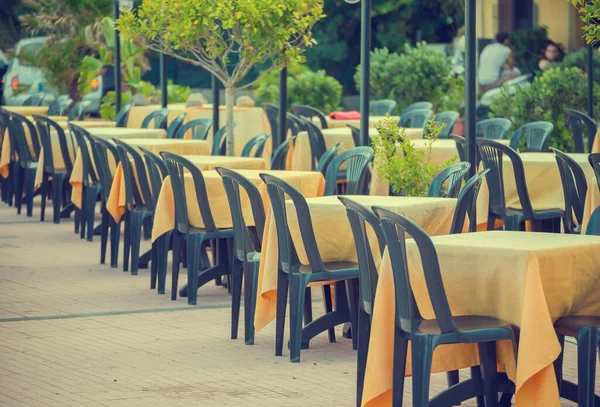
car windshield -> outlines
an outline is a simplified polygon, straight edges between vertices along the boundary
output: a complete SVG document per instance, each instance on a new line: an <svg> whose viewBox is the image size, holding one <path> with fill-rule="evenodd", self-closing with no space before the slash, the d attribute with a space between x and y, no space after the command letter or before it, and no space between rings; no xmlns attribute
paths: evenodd
<svg viewBox="0 0 600 407"><path fill-rule="evenodd" d="M23 53L31 55L33 55L42 47L44 43L42 42L34 42L21 46L19 54ZM21 65L26 66L31 66L31 64L27 61L23 59L20 59L19 61Z"/></svg>

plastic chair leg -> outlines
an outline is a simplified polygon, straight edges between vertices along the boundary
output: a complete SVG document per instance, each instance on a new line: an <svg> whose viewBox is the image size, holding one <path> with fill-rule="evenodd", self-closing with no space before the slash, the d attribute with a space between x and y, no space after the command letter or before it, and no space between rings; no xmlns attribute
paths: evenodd
<svg viewBox="0 0 600 407"><path fill-rule="evenodd" d="M333 303L331 293L331 285L323 285L322 288L324 303L325 313L331 313L333 310ZM330 343L335 343L336 341L335 329L333 327L328 329L328 337Z"/></svg>
<svg viewBox="0 0 600 407"><path fill-rule="evenodd" d="M357 336L358 345L357 360L357 394L356 403L357 407L361 406L364 381L370 335L370 327L371 317L361 308L358 315L358 326L355 330L355 335L352 336Z"/></svg>
<svg viewBox="0 0 600 407"><path fill-rule="evenodd" d="M427 407L429 404L429 394L431 367L432 362L433 344L430 336L415 336L411 342L412 348L412 355L413 387L413 407Z"/></svg>
<svg viewBox="0 0 600 407"><path fill-rule="evenodd" d="M80 237L82 240L85 236L85 234L87 222L87 193L88 187L83 186L82 191L82 195L81 206L79 214L79 221L80 225L79 229Z"/></svg>
<svg viewBox="0 0 600 407"><path fill-rule="evenodd" d="M304 315L304 324L306 325L313 321L312 306L312 292L310 287L306 287L305 292L305 296L304 311L303 309Z"/></svg>
<svg viewBox="0 0 600 407"><path fill-rule="evenodd" d="M305 290L308 283L308 275L302 275L292 274L289 276L290 315L290 361L293 363L299 363L302 343L303 314L305 298Z"/></svg>
<svg viewBox="0 0 600 407"><path fill-rule="evenodd" d="M115 222L113 218L109 214L109 219L111 238L110 236L111 242L111 260L110 260L112 269L118 267L118 253L120 237L120 222Z"/></svg>
<svg viewBox="0 0 600 407"><path fill-rule="evenodd" d="M66 176L62 174L59 175L55 174L53 178L52 184L53 214L53 221L56 225L60 223L61 212L62 208L64 184L66 180Z"/></svg>
<svg viewBox="0 0 600 407"><path fill-rule="evenodd" d="M130 211L126 209L124 216L124 249L123 254L124 252L123 263L123 271L125 272L129 271L129 263L131 244L131 230Z"/></svg>
<svg viewBox="0 0 600 407"><path fill-rule="evenodd" d="M275 356L282 356L284 337L285 317L287 305L289 280L289 275L280 269L278 271L277 295L276 312L276 333Z"/></svg>
<svg viewBox="0 0 600 407"><path fill-rule="evenodd" d="M358 318L359 296L358 279L351 279L346 281L346 287L348 299L349 312L352 331L355 332L358 325ZM352 334L352 340L353 350L358 350L357 335Z"/></svg>
<svg viewBox="0 0 600 407"><path fill-rule="evenodd" d="M253 345L255 336L254 319L256 306L256 302L259 268L259 262L250 263L245 262L243 267L244 271L244 307L245 329L245 345Z"/></svg>
<svg viewBox="0 0 600 407"><path fill-rule="evenodd" d="M498 407L498 384L497 373L496 346L495 342L487 342L485 343L479 343L478 345L480 357L480 362L482 366L484 379L485 399L485 407Z"/></svg>
<svg viewBox="0 0 600 407"><path fill-rule="evenodd" d="M157 241L156 241L152 243L151 251L150 270L150 289L156 289L157 280L158 254L158 246Z"/></svg>
<svg viewBox="0 0 600 407"><path fill-rule="evenodd" d="M158 285L157 290L158 294L165 294L165 287L166 273L167 261L168 247L171 233L167 233L156 240L157 252L156 261L157 259L157 268L156 266Z"/></svg>
<svg viewBox="0 0 600 407"><path fill-rule="evenodd" d="M102 208L101 232L101 247L100 260L100 264L105 264L107 247L108 236L109 220L110 215L105 208Z"/></svg>
<svg viewBox="0 0 600 407"><path fill-rule="evenodd" d="M231 339L237 339L238 334L239 320L241 304L241 297L243 278L243 270L244 264L238 260L234 260L231 269L231 285L232 305L231 328Z"/></svg>
<svg viewBox="0 0 600 407"><path fill-rule="evenodd" d="M26 169L25 172L25 186L27 217L32 217L33 207L34 194L35 174L35 169Z"/></svg>
<svg viewBox="0 0 600 407"><path fill-rule="evenodd" d="M180 242L181 240L179 232L175 231L172 234L172 279L171 300L176 300L177 296L177 290L180 263L181 247Z"/></svg>
<svg viewBox="0 0 600 407"><path fill-rule="evenodd" d="M141 240L143 216L143 213L135 210L130 212L130 234L131 238L130 242L131 246L131 267L130 271L131 275L137 275L139 267L139 256Z"/></svg>
<svg viewBox="0 0 600 407"><path fill-rule="evenodd" d="M403 403L405 376L408 345L408 340L406 337L404 332L396 328L394 335L394 350L393 373L393 382L392 397L393 401L392 405L395 407L402 407ZM413 375L413 388L414 390L414 377ZM413 373L414 375L414 366L413 368ZM413 399L413 405L415 405Z"/></svg>
<svg viewBox="0 0 600 407"><path fill-rule="evenodd" d="M189 305L197 305L198 276L200 267L200 253L202 242L202 235L198 234L189 234L186 239L187 253L187 260L188 268L187 272L188 276L188 288L187 292L188 302Z"/></svg>
<svg viewBox="0 0 600 407"><path fill-rule="evenodd" d="M595 327L587 326L579 332L577 340L578 345L577 349L578 355L578 407L594 407L595 401L595 376L596 354L596 348L598 344L598 332Z"/></svg>
<svg viewBox="0 0 600 407"><path fill-rule="evenodd" d="M86 201L86 213L87 241L91 242L93 241L94 229L95 213L98 191L95 187L87 188Z"/></svg>
<svg viewBox="0 0 600 407"><path fill-rule="evenodd" d="M24 183L24 169L19 167L16 172L15 183L15 206L17 210L17 214L21 214L22 203Z"/></svg>
<svg viewBox="0 0 600 407"><path fill-rule="evenodd" d="M74 220L74 232L75 234L79 234L80 228L81 216L80 212L82 211L79 209L75 209Z"/></svg>
<svg viewBox="0 0 600 407"><path fill-rule="evenodd" d="M44 171L43 176L42 183L40 187L41 193L41 200L40 217L40 221L43 222L45 221L46 199L47 201L49 185L48 174ZM54 185L54 180L53 183Z"/></svg>

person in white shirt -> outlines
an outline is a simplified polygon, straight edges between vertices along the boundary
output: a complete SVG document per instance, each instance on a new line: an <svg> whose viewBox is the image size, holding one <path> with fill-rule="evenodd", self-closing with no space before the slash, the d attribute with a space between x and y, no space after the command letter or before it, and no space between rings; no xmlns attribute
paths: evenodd
<svg viewBox="0 0 600 407"><path fill-rule="evenodd" d="M480 86L481 92L501 86L505 82L521 75L521 71L514 67L514 63L512 51L509 47L509 34L501 32L496 35L496 42L485 47L482 52L479 59L478 78Z"/></svg>

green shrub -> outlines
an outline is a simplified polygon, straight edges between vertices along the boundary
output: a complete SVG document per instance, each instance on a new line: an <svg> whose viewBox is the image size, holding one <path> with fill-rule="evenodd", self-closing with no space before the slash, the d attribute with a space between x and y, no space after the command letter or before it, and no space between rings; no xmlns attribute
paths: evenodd
<svg viewBox="0 0 600 407"><path fill-rule="evenodd" d="M307 67L303 65L295 65L288 68L288 78L287 99L288 107L294 104L311 106L320 110L325 113L329 113L340 108L342 92L343 90L342 85L333 77L326 75L325 71L321 70L313 72ZM272 71L261 79L257 84L255 88L255 95L258 104L269 103L278 104L279 92L279 72Z"/></svg>
<svg viewBox="0 0 600 407"><path fill-rule="evenodd" d="M587 48L583 48L575 52L570 53L564 56L561 62L554 63L550 66L553 68L565 68L576 67L580 68L584 72L588 70L587 55ZM600 83L600 56L597 52L593 52L594 72L594 80Z"/></svg>
<svg viewBox="0 0 600 407"><path fill-rule="evenodd" d="M524 72L534 72L539 70L539 62L544 56L544 52L545 48L550 41L548 37L548 31L547 27L536 27L531 29L516 30L510 34L510 46L513 51L515 66Z"/></svg>
<svg viewBox="0 0 600 407"><path fill-rule="evenodd" d="M493 116L505 117L511 120L515 129L529 122L543 120L553 123L554 130L548 142L548 146L552 146L564 151L573 151L574 144L571 132L567 124L563 109L570 108L585 111L587 103L587 78L580 69L574 67L563 69L549 69L540 76L536 77L530 87L517 89L516 94L511 96L505 88L502 92L493 102L490 108ZM600 85L595 84L594 90L595 98L594 102L596 112L600 107Z"/></svg>
<svg viewBox="0 0 600 407"><path fill-rule="evenodd" d="M386 49L374 50L371 54L371 69L370 76L371 96L375 99L389 98L397 101L400 109L418 101L428 101L434 104L434 108L445 107L445 103L450 99L455 99L450 103L455 109L463 99L459 95L464 92L464 81L451 75L451 59L429 47L423 42L414 47L406 45L403 54L391 53ZM355 75L355 82L358 90L360 87L360 75L361 69L358 65Z"/></svg>

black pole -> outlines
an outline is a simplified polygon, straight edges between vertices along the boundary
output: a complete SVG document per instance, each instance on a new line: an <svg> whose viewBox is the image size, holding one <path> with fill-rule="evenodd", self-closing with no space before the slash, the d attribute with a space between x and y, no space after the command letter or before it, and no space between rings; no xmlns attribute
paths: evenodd
<svg viewBox="0 0 600 407"><path fill-rule="evenodd" d="M593 45L588 45L587 50L587 61L588 69L587 67L588 75L587 73L588 79L588 90L587 109L587 113L589 117L594 118L594 105L593 101L594 97L593 93L594 79L593 75L594 71L593 53L594 53Z"/></svg>
<svg viewBox="0 0 600 407"><path fill-rule="evenodd" d="M120 13L119 8L119 0L114 0L114 9L115 31L115 64L114 69L115 75L115 97L116 95L115 104L117 114L121 109L121 71L120 67L121 63L120 37L120 33L118 29L116 29L116 22L119 17Z"/></svg>
<svg viewBox="0 0 600 407"><path fill-rule="evenodd" d="M162 108L166 108L168 103L167 79L167 66L166 57L164 53L160 53L160 57L159 61L160 65L160 72L161 94L161 102Z"/></svg>
<svg viewBox="0 0 600 407"><path fill-rule="evenodd" d="M360 128L360 138L362 146L370 146L369 129L369 120L370 66L371 27L371 0L362 0L361 9L361 75L360 98L360 111L361 115Z"/></svg>
<svg viewBox="0 0 600 407"><path fill-rule="evenodd" d="M220 102L219 87L219 83L217 78L213 74L212 78L212 82L213 104L213 135L220 129L219 123L219 108Z"/></svg>
<svg viewBox="0 0 600 407"><path fill-rule="evenodd" d="M470 172L470 176L475 175L477 171L476 122L476 60L477 56L476 29L476 0L466 0L465 9L465 40L466 44L465 63L465 79L466 83L465 94L465 122L466 156L467 160L471 165Z"/></svg>
<svg viewBox="0 0 600 407"><path fill-rule="evenodd" d="M279 77L279 109L278 113L279 115L278 124L279 128L277 132L277 145L275 146L273 151L282 143L286 140L287 122L286 118L287 108L287 68L283 68L280 72Z"/></svg>

